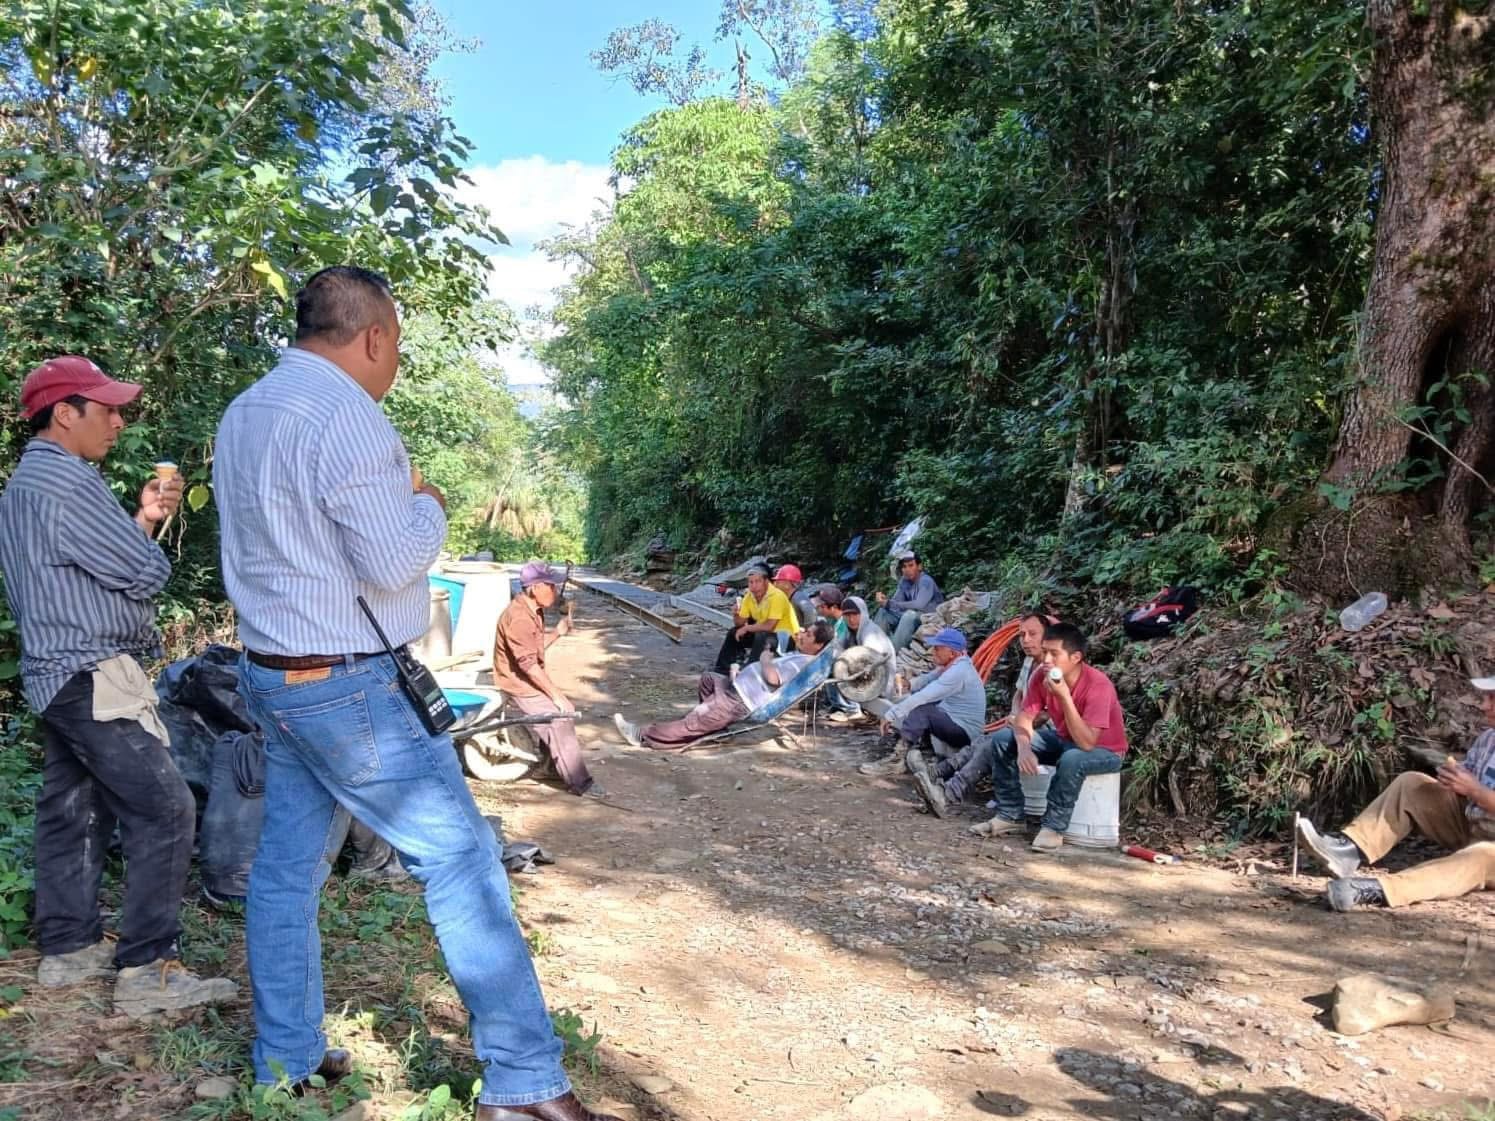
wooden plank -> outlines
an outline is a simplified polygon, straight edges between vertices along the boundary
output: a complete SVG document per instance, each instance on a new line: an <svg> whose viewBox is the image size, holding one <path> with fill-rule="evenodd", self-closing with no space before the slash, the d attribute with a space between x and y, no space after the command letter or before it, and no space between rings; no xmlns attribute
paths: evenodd
<svg viewBox="0 0 1495 1121"><path fill-rule="evenodd" d="M682 596L672 595L669 600L671 606L689 613L708 622L728 628L733 626L733 619L731 615L710 607L706 606Z"/></svg>

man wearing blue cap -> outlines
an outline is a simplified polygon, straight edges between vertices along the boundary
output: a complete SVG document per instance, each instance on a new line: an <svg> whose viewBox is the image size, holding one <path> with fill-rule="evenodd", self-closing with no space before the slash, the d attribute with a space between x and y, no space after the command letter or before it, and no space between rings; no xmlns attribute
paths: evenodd
<svg viewBox="0 0 1495 1121"><path fill-rule="evenodd" d="M909 748L931 741L937 754L953 753L967 746L983 734L986 702L984 685L967 652L966 638L959 630L947 626L928 641L936 669L912 680L910 695L881 712L881 725L884 735L896 731L899 738L890 757L865 764L858 770L867 775L892 775L904 769ZM873 710L875 702L865 706Z"/></svg>
<svg viewBox="0 0 1495 1121"><path fill-rule="evenodd" d="M548 675L545 665L546 648L571 632L572 622L569 612L559 620L554 630L547 635L544 612L556 603L563 577L541 561L532 561L523 566L520 575L521 595L512 600L501 616L496 631L493 665L494 684L522 715L573 714L575 707ZM572 794L601 794L581 755L573 718L529 726L530 733L545 747L560 778Z"/></svg>

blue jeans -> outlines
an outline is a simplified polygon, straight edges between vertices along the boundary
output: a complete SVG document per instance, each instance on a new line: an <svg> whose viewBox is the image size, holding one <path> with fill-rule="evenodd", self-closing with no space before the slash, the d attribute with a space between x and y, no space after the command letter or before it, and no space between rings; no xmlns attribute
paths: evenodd
<svg viewBox="0 0 1495 1121"><path fill-rule="evenodd" d="M498 845L465 784L450 737L428 735L399 686L392 658L381 656L345 661L314 681L287 685L286 673L241 660L240 690L266 738L265 822L250 876L246 934L257 1036L252 1053L258 1082L275 1081L274 1062L294 1083L317 1069L326 1048L321 950L317 921L320 890L330 871L330 843L342 837L345 815L350 813L395 847L412 876L424 885L426 904L448 971L470 1014L473 1049L485 1064L480 1101L490 1105L528 1105L563 1095L570 1087L560 1063L563 1046L555 1034L525 943L514 916Z"/></svg>
<svg viewBox="0 0 1495 1121"><path fill-rule="evenodd" d="M825 701L829 711L857 715L861 713L861 706L846 699L835 684L826 684L822 689L822 696Z"/></svg>
<svg viewBox="0 0 1495 1121"><path fill-rule="evenodd" d="M901 650L909 645L917 631L922 619L920 612L910 610L899 612L895 612L884 607L877 610L875 620L888 634L895 650Z"/></svg>
<svg viewBox="0 0 1495 1121"><path fill-rule="evenodd" d="M1040 824L1044 827L1062 833L1068 828L1074 808L1084 781L1089 775L1115 773L1121 770L1123 756L1099 746L1087 751L1059 737L1051 725L1034 732L1032 749L1039 763L1056 767L1048 789L1046 811ZM993 781L998 816L1011 821L1021 821L1024 816L1024 800L1017 761L1016 737L1010 734L1004 735L993 736Z"/></svg>

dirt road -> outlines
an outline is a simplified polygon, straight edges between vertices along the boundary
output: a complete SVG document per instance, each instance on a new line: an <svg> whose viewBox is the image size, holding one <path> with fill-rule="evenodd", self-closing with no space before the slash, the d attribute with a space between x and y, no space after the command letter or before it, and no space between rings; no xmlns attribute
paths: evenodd
<svg viewBox="0 0 1495 1121"><path fill-rule="evenodd" d="M872 749L869 735L787 721L796 741L735 742L693 755L671 756L623 747L609 720L615 708L638 720L685 710L719 638L707 624L693 621L681 646L591 596L581 597L577 633L551 649L551 669L586 714L581 738L613 805L576 799L533 782L481 790L480 800L503 813L509 834L543 841L560 863L522 881L521 915L550 947L539 963L551 1003L576 1009L603 1034L602 1060L631 1117L819 1121L992 1117L1156 1119L1183 1118L1378 1119L1447 1108L1495 1094L1490 1068L1495 1010L1489 984L1494 934L1486 896L1392 913L1332 914L1322 909L1319 877L1247 876L1199 865L1158 868L1116 855L1067 849L1055 858L966 834L969 818L941 821L924 814L908 782L865 779L854 768ZM1453 985L1460 1011L1447 1030L1398 1026L1351 1040L1332 1033L1317 1002L1341 975L1372 969Z"/></svg>

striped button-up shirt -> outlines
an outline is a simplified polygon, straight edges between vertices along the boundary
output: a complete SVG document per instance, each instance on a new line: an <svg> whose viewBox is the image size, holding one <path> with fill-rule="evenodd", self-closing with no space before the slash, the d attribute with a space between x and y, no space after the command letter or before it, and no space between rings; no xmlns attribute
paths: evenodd
<svg viewBox="0 0 1495 1121"><path fill-rule="evenodd" d="M119 503L95 466L49 440L35 437L27 445L0 499L0 568L4 571L6 595L21 631L23 688L28 704L40 714L71 677L123 652L140 655L159 652L153 599L171 576L166 555Z"/></svg>
<svg viewBox="0 0 1495 1121"><path fill-rule="evenodd" d="M218 429L213 468L215 499L220 514L222 565L226 590L237 612L240 641L251 651L286 656L377 652L379 641L355 601L362 594L394 646L417 640L429 626L428 572L446 537L446 517L435 498L412 493L410 465L403 443L376 401L337 365L304 349L289 347L273 370L231 403Z"/></svg>

